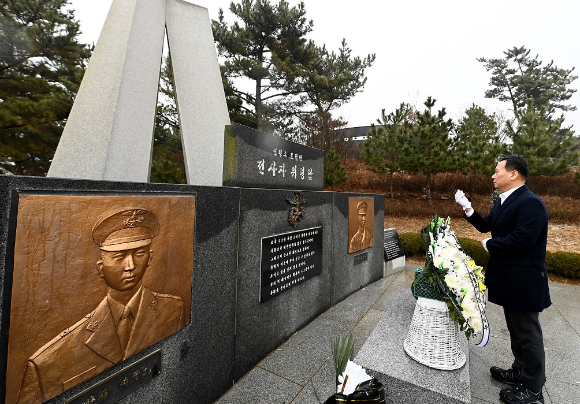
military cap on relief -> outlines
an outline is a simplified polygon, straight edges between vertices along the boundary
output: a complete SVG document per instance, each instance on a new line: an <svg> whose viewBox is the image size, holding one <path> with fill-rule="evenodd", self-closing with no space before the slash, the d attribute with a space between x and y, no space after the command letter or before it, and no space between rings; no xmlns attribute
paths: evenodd
<svg viewBox="0 0 580 404"><path fill-rule="evenodd" d="M148 245L151 241L159 232L159 223L155 214L147 209L139 208L126 208L106 217L96 224L92 232L94 242L98 245L101 250L108 251L119 251L142 247Z"/></svg>
<svg viewBox="0 0 580 404"><path fill-rule="evenodd" d="M366 214L367 208L367 202L363 201L357 204L357 212L360 214Z"/></svg>

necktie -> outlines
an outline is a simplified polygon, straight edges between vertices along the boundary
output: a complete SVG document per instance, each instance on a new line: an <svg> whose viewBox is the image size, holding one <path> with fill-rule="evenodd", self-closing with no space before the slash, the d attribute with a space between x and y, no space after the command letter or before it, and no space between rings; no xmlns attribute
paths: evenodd
<svg viewBox="0 0 580 404"><path fill-rule="evenodd" d="M123 311L117 328L117 332L123 353L125 352L129 339L131 332L132 327L131 314L131 310L129 306L125 306Z"/></svg>

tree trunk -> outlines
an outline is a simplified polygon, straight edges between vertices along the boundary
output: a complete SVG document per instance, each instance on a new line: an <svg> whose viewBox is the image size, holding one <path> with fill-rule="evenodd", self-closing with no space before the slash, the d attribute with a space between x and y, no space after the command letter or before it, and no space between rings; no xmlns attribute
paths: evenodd
<svg viewBox="0 0 580 404"><path fill-rule="evenodd" d="M390 196L392 200L394 200L393 185L393 178L394 174L391 170L389 174L390 180Z"/></svg>
<svg viewBox="0 0 580 404"><path fill-rule="evenodd" d="M431 208L432 205L431 186L431 173L427 173L426 178L426 190L428 203Z"/></svg>
<svg viewBox="0 0 580 404"><path fill-rule="evenodd" d="M259 130L263 130L263 122L262 118L263 110L262 106L261 89L261 83L262 79L258 78L257 80L256 78L255 95L255 103L256 121L257 129Z"/></svg>

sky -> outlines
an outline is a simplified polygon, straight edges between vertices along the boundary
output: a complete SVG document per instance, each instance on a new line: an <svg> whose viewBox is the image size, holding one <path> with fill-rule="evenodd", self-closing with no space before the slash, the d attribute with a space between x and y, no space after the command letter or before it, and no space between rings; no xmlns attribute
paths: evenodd
<svg viewBox="0 0 580 404"><path fill-rule="evenodd" d="M444 0L413 0L399 1L360 0L355 2L344 0L304 0L306 16L314 22L314 28L309 37L319 46L325 44L328 50L337 50L344 37L354 56L364 57L372 53L376 53L376 60L366 72L367 80L364 89L336 112L353 127L370 125L380 117L382 108L391 113L404 101L422 110L424 101L430 96L437 100L435 109L446 108L447 116L457 122L472 104L480 105L490 113L502 113L509 118L513 116L508 103L484 98L491 76L477 58L502 58L507 49L524 46L546 64L551 60L560 68L576 68L574 74L580 76L580 48L577 43L580 32L578 21L580 14L580 2L573 0L498 0L476 1ZM80 38L83 43L96 43L113 0L69 0L83 32ZM227 22L232 20L229 10L230 0L194 0L189 1L208 9L210 18L217 19L220 7L224 10ZM565 126L573 125L577 135L580 135L580 94L576 92L569 102L579 110L565 113ZM580 78L574 81L569 88L580 89ZM298 5L298 0L288 0L291 5ZM270 0L275 5L279 0Z"/></svg>

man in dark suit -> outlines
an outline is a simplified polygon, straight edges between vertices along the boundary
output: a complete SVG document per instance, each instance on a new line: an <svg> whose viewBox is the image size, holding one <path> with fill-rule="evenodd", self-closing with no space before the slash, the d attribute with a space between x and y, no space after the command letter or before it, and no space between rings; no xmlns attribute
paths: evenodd
<svg viewBox="0 0 580 404"><path fill-rule="evenodd" d="M481 233L491 232L492 237L482 240L483 247L491 254L485 275L489 301L503 306L507 327L509 331L514 360L510 369L503 369L495 366L490 369L492 377L513 387L502 389L499 395L502 401L509 404L521 404L544 403L542 388L545 382L545 356L542 332L539 320L539 313L551 305L545 261L546 253L548 225L548 215L543 201L525 186L528 169L525 159L519 156L509 156L500 160L492 177L494 187L501 192L490 214L483 217L474 210L462 191L457 191L455 199L464 209L466 219Z"/></svg>
<svg viewBox="0 0 580 404"><path fill-rule="evenodd" d="M17 400L18 403L41 403L77 385L174 333L184 327L183 299L175 296L153 292L142 285L143 277L152 260L151 242L160 229L155 214L145 209L133 208L119 211L98 222L93 231L93 238L101 251L101 259L97 263L97 270L107 285L108 293L93 312L62 332L32 355L29 359Z"/></svg>

